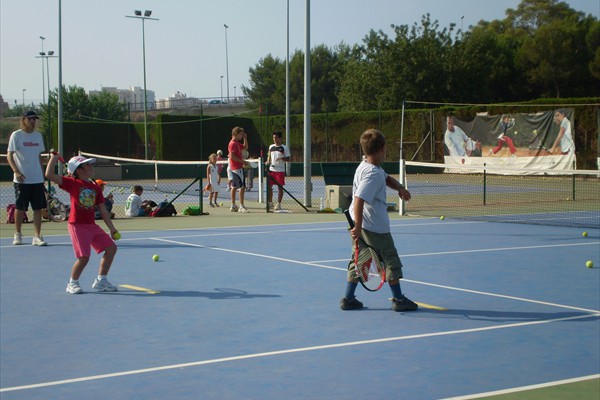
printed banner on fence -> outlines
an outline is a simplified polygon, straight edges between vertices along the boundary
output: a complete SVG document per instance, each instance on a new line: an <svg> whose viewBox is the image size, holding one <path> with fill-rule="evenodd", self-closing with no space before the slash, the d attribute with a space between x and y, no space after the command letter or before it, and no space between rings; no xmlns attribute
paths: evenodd
<svg viewBox="0 0 600 400"><path fill-rule="evenodd" d="M478 114L472 121L464 121L454 117L448 117L446 121L446 130L444 136L444 145L445 163L449 164L483 166L485 164L491 166L504 166L512 168L575 170L574 109L561 109L553 111L543 111L532 113L523 113L498 115Z"/></svg>

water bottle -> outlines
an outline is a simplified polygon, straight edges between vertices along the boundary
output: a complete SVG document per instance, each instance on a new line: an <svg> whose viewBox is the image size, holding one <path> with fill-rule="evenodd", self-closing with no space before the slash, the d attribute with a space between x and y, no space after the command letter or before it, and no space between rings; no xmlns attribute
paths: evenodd
<svg viewBox="0 0 600 400"><path fill-rule="evenodd" d="M321 212L324 208L324 204L322 196L320 199L320 204L319 209Z"/></svg>

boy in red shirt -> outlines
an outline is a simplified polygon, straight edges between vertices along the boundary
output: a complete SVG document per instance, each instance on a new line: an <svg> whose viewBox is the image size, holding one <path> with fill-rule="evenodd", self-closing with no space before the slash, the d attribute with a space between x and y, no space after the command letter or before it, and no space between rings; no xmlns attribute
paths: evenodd
<svg viewBox="0 0 600 400"><path fill-rule="evenodd" d="M54 153L50 159L46 169L45 177L70 194L71 208L68 223L68 229L72 242L76 260L72 267L70 280L66 288L66 292L72 294L84 293L79 284L79 277L88 263L92 246L97 253L105 252L100 262L98 275L91 287L101 292L117 292L117 287L111 284L106 278L118 248L112 239L117 232L111 220L105 205L105 200L101 188L94 182L90 180L94 173L94 169L92 165L96 160L93 158L87 159L81 156L76 156L70 159L67 166L70 176L62 176L55 173L55 164L60 158L60 154ZM102 218L110 231L111 237L95 223L95 215L96 205Z"/></svg>
<svg viewBox="0 0 600 400"><path fill-rule="evenodd" d="M243 166L248 163L243 158L242 151L248 148L247 135L242 127L235 127L232 131L232 138L228 145L229 161L229 166L232 174L231 201L232 204L230 210L232 212L239 212L243 213L248 212L244 205L245 184L244 171ZM240 206L236 206L236 193L239 188L239 196ZM242 143L239 142L243 139Z"/></svg>

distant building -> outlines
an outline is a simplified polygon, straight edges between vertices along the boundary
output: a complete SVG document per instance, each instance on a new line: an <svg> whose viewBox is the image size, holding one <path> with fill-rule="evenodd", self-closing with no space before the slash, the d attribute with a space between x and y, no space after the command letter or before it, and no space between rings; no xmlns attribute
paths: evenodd
<svg viewBox="0 0 600 400"><path fill-rule="evenodd" d="M9 110L10 108L8 103L4 101L4 100L1 94L0 97L0 116L5 114L4 113L4 112Z"/></svg>
<svg viewBox="0 0 600 400"><path fill-rule="evenodd" d="M199 106L202 101L200 99L192 97L187 97L187 95L178 91L171 96L165 99L161 99L156 101L156 108L159 109L189 108L190 107Z"/></svg>
<svg viewBox="0 0 600 400"><path fill-rule="evenodd" d="M142 111L144 108L144 90L137 86L135 86L128 89L119 89L115 87L102 87L101 91L88 91L88 96L97 95L102 91L118 95L119 101L129 106L129 111ZM153 110L156 108L155 95L154 91L150 90L147 90L147 110Z"/></svg>

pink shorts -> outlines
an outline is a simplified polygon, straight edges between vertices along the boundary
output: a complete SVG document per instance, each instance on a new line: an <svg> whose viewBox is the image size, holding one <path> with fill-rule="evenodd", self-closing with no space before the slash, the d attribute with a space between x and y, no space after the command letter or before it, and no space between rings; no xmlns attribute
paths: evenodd
<svg viewBox="0 0 600 400"><path fill-rule="evenodd" d="M269 186L271 186L275 185L275 181L276 182L283 187L285 184L285 172L281 172L269 171L269 176L273 179L269 179Z"/></svg>
<svg viewBox="0 0 600 400"><path fill-rule="evenodd" d="M68 230L72 241L74 253L76 258L89 257L91 253L91 247L93 247L96 253L100 253L110 246L114 245L114 241L110 237L101 227L96 224L74 224L68 223Z"/></svg>

